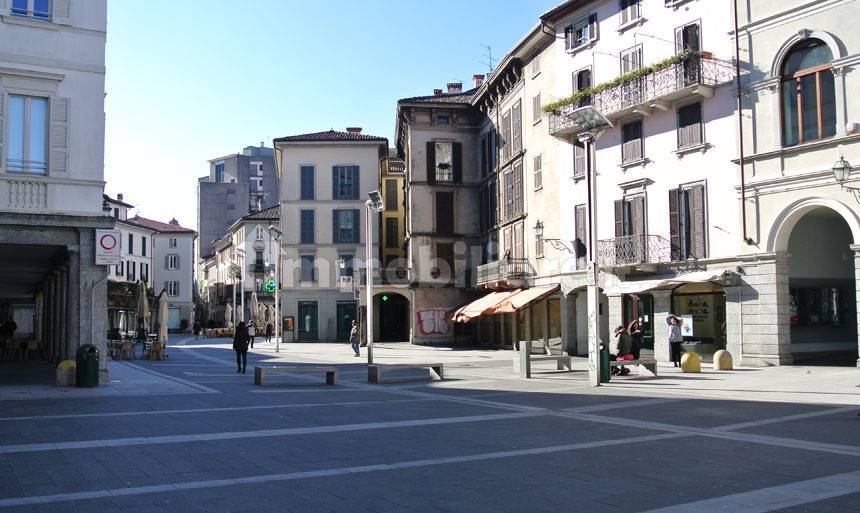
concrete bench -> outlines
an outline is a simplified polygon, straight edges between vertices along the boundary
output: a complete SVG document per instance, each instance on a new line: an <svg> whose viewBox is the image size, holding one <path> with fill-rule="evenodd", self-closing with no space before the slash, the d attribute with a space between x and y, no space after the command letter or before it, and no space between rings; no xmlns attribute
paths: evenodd
<svg viewBox="0 0 860 513"><path fill-rule="evenodd" d="M571 357L565 354L557 355L547 355L543 354L531 355L529 344L525 343L521 344L519 353L513 360L514 372L517 372L517 366L519 370L520 377L526 379L531 378L531 368L532 362L547 361L555 361L557 370L565 370L572 371Z"/></svg>
<svg viewBox="0 0 860 513"><path fill-rule="evenodd" d="M639 366L639 375L644 376L657 376L657 361L653 358L639 358L641 359L627 360L623 360L619 361L615 360L610 360L610 367L630 366L637 365Z"/></svg>
<svg viewBox="0 0 860 513"><path fill-rule="evenodd" d="M305 366L301 367L293 366L256 366L255 370L254 385L263 386L268 373L306 374L313 373L325 373L326 377L326 385L336 385L337 375L337 369L333 367L313 366Z"/></svg>
<svg viewBox="0 0 860 513"><path fill-rule="evenodd" d="M443 380L443 363L424 363L422 364L372 364L368 365L368 382L377 384L382 382L383 369L390 371L394 370L417 369L428 369L429 371L431 380Z"/></svg>

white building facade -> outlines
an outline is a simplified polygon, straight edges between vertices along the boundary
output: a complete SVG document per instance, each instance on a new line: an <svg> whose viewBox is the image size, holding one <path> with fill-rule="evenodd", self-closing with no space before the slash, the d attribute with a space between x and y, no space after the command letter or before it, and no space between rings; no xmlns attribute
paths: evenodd
<svg viewBox="0 0 860 513"><path fill-rule="evenodd" d="M280 311L282 317L294 317L296 332L283 334L287 340L328 341L348 339L351 322L359 318L358 303L354 291L359 271L363 266L367 233L365 204L369 192L378 189L380 160L387 155L387 142L385 138L362 134L359 127L342 132L331 131L284 137L274 140L276 167L280 178L281 236L282 259L280 267L281 285ZM371 255L377 256L378 230L374 229ZM377 213L372 224L377 225Z"/></svg>
<svg viewBox="0 0 860 513"><path fill-rule="evenodd" d="M0 179L0 240L4 240L0 258L0 316L17 318L21 337L34 337L44 355L53 362L73 357L79 345L92 342L105 355L105 284L108 268L95 265L95 229L112 227L114 222L101 211L104 180L104 96L106 21L106 1L84 2L16 2L0 1ZM102 358L102 380L107 376Z"/></svg>

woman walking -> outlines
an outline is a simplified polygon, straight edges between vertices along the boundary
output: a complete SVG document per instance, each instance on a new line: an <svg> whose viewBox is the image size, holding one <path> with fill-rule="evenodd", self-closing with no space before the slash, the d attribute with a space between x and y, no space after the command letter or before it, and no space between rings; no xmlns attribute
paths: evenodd
<svg viewBox="0 0 860 513"><path fill-rule="evenodd" d="M253 348L255 339L256 330L254 321L249 321L248 326L248 332L250 340L250 348Z"/></svg>
<svg viewBox="0 0 860 513"><path fill-rule="evenodd" d="M359 346L359 339L358 328L356 320L352 320L352 324L350 334L350 339L351 347L354 352L355 357L360 357Z"/></svg>
<svg viewBox="0 0 860 513"><path fill-rule="evenodd" d="M681 345L683 341L683 336L681 331L682 319L672 314L667 317L668 329L668 336L670 347L670 353L671 359L675 367L680 367L681 363Z"/></svg>
<svg viewBox="0 0 860 513"><path fill-rule="evenodd" d="M271 338L273 334L273 324L271 323L267 323L265 329L265 340L267 343L271 342Z"/></svg>
<svg viewBox="0 0 860 513"><path fill-rule="evenodd" d="M233 344L233 348L236 352L237 366L237 373L244 373L247 365L247 354L249 346L249 334L246 326L244 322L240 322L234 331Z"/></svg>

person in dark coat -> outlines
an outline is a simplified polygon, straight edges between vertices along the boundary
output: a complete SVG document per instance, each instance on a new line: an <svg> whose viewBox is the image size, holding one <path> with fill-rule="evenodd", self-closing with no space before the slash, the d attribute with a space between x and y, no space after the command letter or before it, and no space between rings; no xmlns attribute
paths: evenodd
<svg viewBox="0 0 860 513"><path fill-rule="evenodd" d="M632 352L634 359L639 359L641 349L643 345L643 335L640 323L638 320L633 320L628 327L628 332L632 346Z"/></svg>
<svg viewBox="0 0 860 513"><path fill-rule="evenodd" d="M273 335L273 325L272 323L268 323L266 324L265 333L265 340L267 343L271 342L271 338Z"/></svg>
<svg viewBox="0 0 860 513"><path fill-rule="evenodd" d="M198 339L201 332L201 324L199 321L195 321L193 325L193 332L195 336L195 340Z"/></svg>
<svg viewBox="0 0 860 513"><path fill-rule="evenodd" d="M246 326L244 322L240 322L237 326L234 332L233 343L233 348L236 352L237 364L237 373L244 373L247 365L247 354L249 347L250 337Z"/></svg>
<svg viewBox="0 0 860 513"><path fill-rule="evenodd" d="M618 339L617 346L617 354L615 358L616 361L631 360L633 359L632 350L632 344L631 339L624 326L622 325L615 328L615 335ZM630 370L623 366L619 367L613 367L612 370L613 374L622 375L628 375Z"/></svg>

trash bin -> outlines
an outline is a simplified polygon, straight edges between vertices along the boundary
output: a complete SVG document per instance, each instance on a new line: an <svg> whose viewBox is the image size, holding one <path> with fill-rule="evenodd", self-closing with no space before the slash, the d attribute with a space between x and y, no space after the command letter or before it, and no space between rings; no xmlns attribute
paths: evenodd
<svg viewBox="0 0 860 513"><path fill-rule="evenodd" d="M609 349L608 344L601 343L600 346L599 360L600 362L600 383L606 383L610 381L611 374L610 373L610 364L609 366L610 358Z"/></svg>
<svg viewBox="0 0 860 513"><path fill-rule="evenodd" d="M76 387L97 387L99 383L99 353L97 348L91 344L84 344L77 349L76 358Z"/></svg>

